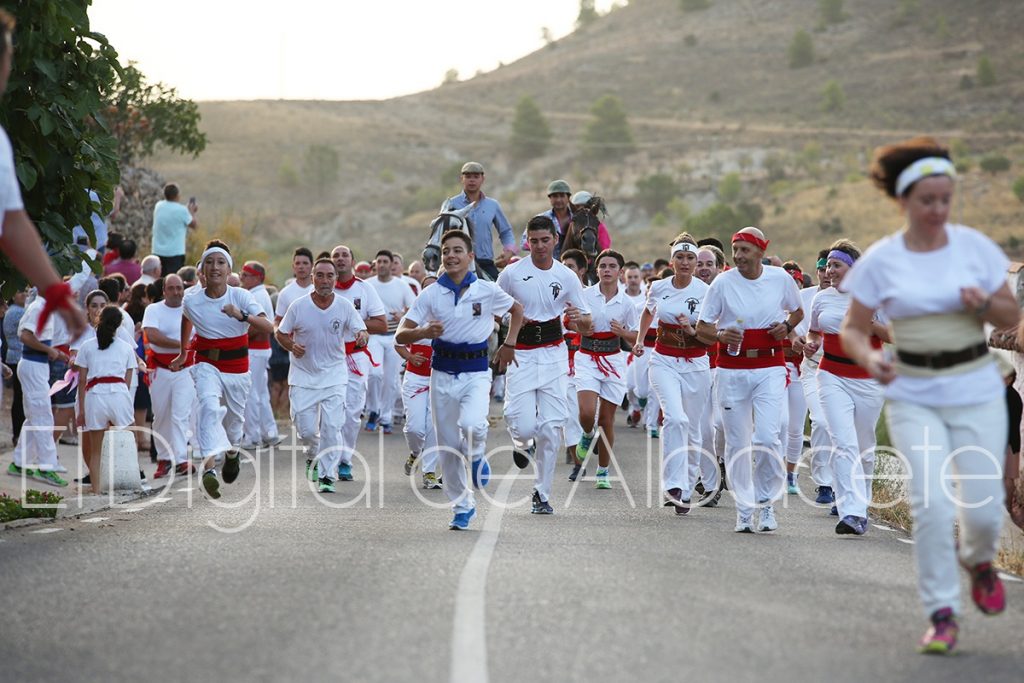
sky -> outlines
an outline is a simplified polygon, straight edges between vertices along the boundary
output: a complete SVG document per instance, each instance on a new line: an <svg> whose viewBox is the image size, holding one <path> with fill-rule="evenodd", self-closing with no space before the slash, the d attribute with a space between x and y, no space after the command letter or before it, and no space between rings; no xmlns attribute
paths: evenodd
<svg viewBox="0 0 1024 683"><path fill-rule="evenodd" d="M134 61L151 82L161 81L178 89L180 95L192 100L259 99L382 99L430 89L440 84L449 69L457 69L462 79L513 61L543 46L542 28L546 26L557 39L572 31L580 0L291 0L273 2L264 0L94 0L89 12L92 30L105 34L124 62ZM599 12L611 6L611 0L596 0Z"/></svg>

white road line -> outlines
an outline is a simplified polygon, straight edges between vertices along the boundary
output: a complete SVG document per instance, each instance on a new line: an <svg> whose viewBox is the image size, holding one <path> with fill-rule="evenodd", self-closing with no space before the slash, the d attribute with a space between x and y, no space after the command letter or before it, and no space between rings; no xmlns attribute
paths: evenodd
<svg viewBox="0 0 1024 683"><path fill-rule="evenodd" d="M1020 582L1024 581L1020 578L1016 576L1002 572L998 572L999 578L1005 581L1012 582Z"/></svg>
<svg viewBox="0 0 1024 683"><path fill-rule="evenodd" d="M506 503L515 479L513 475L517 470L510 470L507 476L503 478L493 497L494 502L483 521L480 535L461 573L457 588L452 637L450 683L488 683L486 623L486 583L489 567L500 531Z"/></svg>
<svg viewBox="0 0 1024 683"><path fill-rule="evenodd" d="M80 520L84 523L98 523L110 519L106 517L94 517L91 518Z"/></svg>
<svg viewBox="0 0 1024 683"><path fill-rule="evenodd" d="M40 534L49 534L58 532L63 531L63 528L46 528L42 529L35 530L29 533Z"/></svg>
<svg viewBox="0 0 1024 683"><path fill-rule="evenodd" d="M914 541L911 539L898 538L897 540L900 542L907 544L914 544Z"/></svg>

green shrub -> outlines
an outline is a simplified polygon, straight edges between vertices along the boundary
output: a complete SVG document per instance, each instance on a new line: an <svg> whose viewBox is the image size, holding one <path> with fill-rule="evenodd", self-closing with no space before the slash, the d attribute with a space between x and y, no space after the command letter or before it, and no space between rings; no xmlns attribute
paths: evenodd
<svg viewBox="0 0 1024 683"><path fill-rule="evenodd" d="M787 51L789 63L789 67L794 69L809 66L814 62L815 57L813 41L810 35L807 31L800 29L795 34L789 46Z"/></svg>
<svg viewBox="0 0 1024 683"><path fill-rule="evenodd" d="M1017 199L1023 203L1024 203L1024 176L1019 176L1014 182L1012 186L1012 190Z"/></svg>
<svg viewBox="0 0 1024 683"><path fill-rule="evenodd" d="M653 215L664 211L670 202L678 195L679 187L675 180L670 175L662 173L656 173L639 180L636 185L636 200L649 214Z"/></svg>
<svg viewBox="0 0 1024 683"><path fill-rule="evenodd" d="M827 82L822 91L822 110L827 113L832 113L840 111L845 107L845 94L842 87L839 82L833 79Z"/></svg>
<svg viewBox="0 0 1024 683"><path fill-rule="evenodd" d="M605 95L597 100L590 108L591 119L586 125L582 139L585 155L593 159L616 159L633 151L634 144L625 109L621 100L613 95Z"/></svg>
<svg viewBox="0 0 1024 683"><path fill-rule="evenodd" d="M986 154L978 163L982 171L992 174L1008 171L1011 166L1010 160L1004 155L996 153Z"/></svg>
<svg viewBox="0 0 1024 683"><path fill-rule="evenodd" d="M729 173L722 178L718 185L718 195L721 201L730 204L737 200L742 190L742 182L739 173Z"/></svg>
<svg viewBox="0 0 1024 683"><path fill-rule="evenodd" d="M983 55L980 58L977 65L977 80L979 85L983 87L993 86L996 82L996 76L995 71L988 57Z"/></svg>
<svg viewBox="0 0 1024 683"><path fill-rule="evenodd" d="M542 155L550 143L552 135L551 130L537 103L530 96L524 96L519 101L515 110L510 141L510 150L513 158L521 161Z"/></svg>
<svg viewBox="0 0 1024 683"><path fill-rule="evenodd" d="M57 494L49 492L41 492L30 488L25 495L25 505L44 505L48 507L36 508L25 508L20 500L10 497L4 493L0 493L0 523L29 518L55 518L61 501L63 497Z"/></svg>

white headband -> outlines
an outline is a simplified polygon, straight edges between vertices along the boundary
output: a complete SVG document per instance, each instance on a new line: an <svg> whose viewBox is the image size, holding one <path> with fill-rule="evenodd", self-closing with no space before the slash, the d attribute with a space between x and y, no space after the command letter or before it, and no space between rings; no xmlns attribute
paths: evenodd
<svg viewBox="0 0 1024 683"><path fill-rule="evenodd" d="M671 252L671 256L673 256L677 253L681 251L686 251L692 253L696 256L699 250L698 246L685 242L681 242L673 245Z"/></svg>
<svg viewBox="0 0 1024 683"><path fill-rule="evenodd" d="M227 261L230 268L233 268L233 261L229 252L221 247L217 246L213 246L205 250L202 255L199 262L201 268L207 257L212 254L217 253L223 254Z"/></svg>
<svg viewBox="0 0 1024 683"><path fill-rule="evenodd" d="M910 186L923 178L934 175L944 175L956 179L956 172L954 164L948 159L940 157L926 157L916 161L902 171L897 178L895 189L897 197L901 197Z"/></svg>

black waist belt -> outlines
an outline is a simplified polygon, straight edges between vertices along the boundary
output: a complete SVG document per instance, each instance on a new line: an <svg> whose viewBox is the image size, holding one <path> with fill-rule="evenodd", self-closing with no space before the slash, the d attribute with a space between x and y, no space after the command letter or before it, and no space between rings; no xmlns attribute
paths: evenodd
<svg viewBox="0 0 1024 683"><path fill-rule="evenodd" d="M897 350L897 355L900 361L911 366L935 369L943 369L966 363L988 354L988 346L986 342L979 342L978 344L956 351L948 351L933 353L915 353Z"/></svg>
<svg viewBox="0 0 1024 683"><path fill-rule="evenodd" d="M850 365L856 365L855 361L848 357L842 356L837 355L826 352L823 353L823 358L828 360L832 362Z"/></svg>
<svg viewBox="0 0 1024 683"><path fill-rule="evenodd" d="M608 339L598 339L584 335L581 339L580 350L588 351L599 354L612 354L620 351L619 337Z"/></svg>
<svg viewBox="0 0 1024 683"><path fill-rule="evenodd" d="M223 361L236 360L248 357L249 351L248 347L242 347L235 349L227 349L227 350L216 348L197 350L196 353L213 361Z"/></svg>
<svg viewBox="0 0 1024 683"><path fill-rule="evenodd" d="M450 351L440 348L434 347L433 356L457 360L473 360L488 357L488 350L485 348L475 351Z"/></svg>
<svg viewBox="0 0 1024 683"><path fill-rule="evenodd" d="M560 318L553 318L553 319L541 322L529 322L523 324L517 337L517 344L529 346L536 346L548 344L560 341L564 338Z"/></svg>

